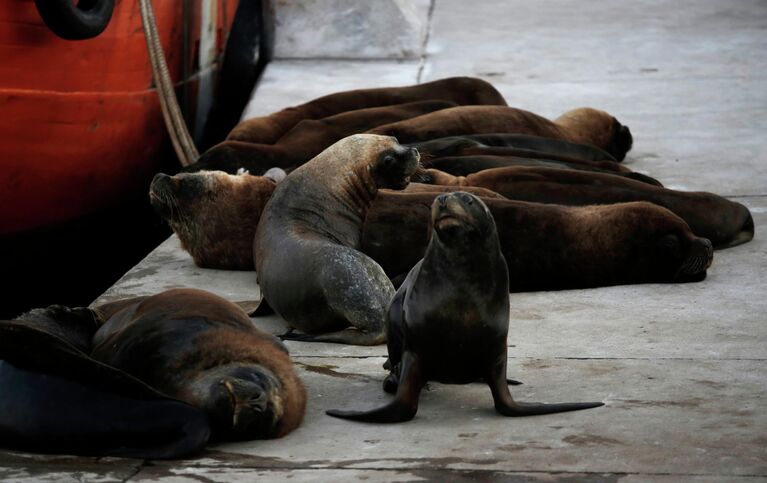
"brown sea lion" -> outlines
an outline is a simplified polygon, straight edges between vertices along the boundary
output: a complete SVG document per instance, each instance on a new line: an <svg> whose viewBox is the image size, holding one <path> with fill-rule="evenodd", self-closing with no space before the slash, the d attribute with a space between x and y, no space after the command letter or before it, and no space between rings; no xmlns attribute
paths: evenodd
<svg viewBox="0 0 767 483"><path fill-rule="evenodd" d="M238 140L227 140L207 150L197 162L185 168L186 173L204 170L222 170L233 174L242 168L253 174L262 174L267 168L278 167L290 171L303 164L329 146L346 136L362 132L383 124L408 119L438 110L456 106L455 102L439 100L427 100L387 106L361 109L345 112L317 120L305 120L298 123L273 145L248 143Z"/></svg>
<svg viewBox="0 0 767 483"><path fill-rule="evenodd" d="M514 133L546 137L595 146L606 151L618 161L622 161L631 147L633 140L628 127L621 125L616 119L606 112L590 108L580 108L568 111L553 122L531 112L505 106L458 106L371 129L368 133L394 136L402 143L409 144L444 137L460 135L490 133Z"/></svg>
<svg viewBox="0 0 767 483"><path fill-rule="evenodd" d="M413 143L408 145L416 147L423 156L428 155L434 157L457 156L468 154L478 154L477 150L484 148L497 148L510 150L504 154L530 158L536 154L540 157L554 159L592 161L598 162L602 161L616 163L616 170L621 167L612 155L601 149L587 144L574 143L558 139L520 134L508 133L489 133L485 134L469 134L457 136L451 136Z"/></svg>
<svg viewBox="0 0 767 483"><path fill-rule="evenodd" d="M510 199L535 202L577 206L618 203L633 201L648 201L667 208L682 218L697 236L709 239L715 248L724 248L734 246L750 241L754 234L753 217L744 205L707 192L684 192L664 188L607 173L593 173L545 167L508 167L486 170L464 176L454 176L434 170L428 170L426 175L432 183L445 185L482 187L499 193Z"/></svg>
<svg viewBox="0 0 767 483"><path fill-rule="evenodd" d="M514 201L502 201L501 195L485 190L476 192L489 206L496 220L505 256L512 272L526 275L512 279L511 291L581 288L615 284L684 281L705 277L705 267L699 267L699 272L692 273L693 260L704 260L699 264L704 266L711 262L703 240L691 241L692 234L684 222L668 210L645 203L596 207L564 207ZM436 196L447 190L459 190L464 188L432 186L410 183L404 192L379 190L368 211L362 229L361 249L383 267L388 275L395 279L406 273L424 253L429 231L429 207ZM259 212L264 208L259 198L237 199L248 191L230 189L228 178L233 176L196 173L196 177L215 176L216 184L210 183L214 192L202 194L200 204L185 206L180 202L175 209L186 221L206 233L188 239L188 230L176 232L199 266L224 269L208 251L238 254L238 269L253 269L251 247ZM254 216L242 216L243 211L221 212L204 207L208 203L220 203L222 195L230 206L251 206ZM663 247L655 247L665 235L680 237L679 258L665 256ZM217 238L219 245L231 245L228 249L199 242ZM237 224L238 238L227 235L228 227ZM217 222L208 219L211 212L226 217ZM163 185L184 191L185 183ZM595 237L599 244L590 242Z"/></svg>
<svg viewBox="0 0 767 483"><path fill-rule="evenodd" d="M482 79L467 77L452 77L421 84L399 87L360 89L335 93L315 99L301 105L290 107L266 116L254 118L243 121L234 128L228 136L227 140L266 144L273 144L286 133L301 121L324 118L348 111L428 100L440 100L449 101L462 105L506 105L504 98L492 85Z"/></svg>
<svg viewBox="0 0 767 483"><path fill-rule="evenodd" d="M241 307L211 293L195 289L172 289L154 296L97 307L94 311L104 322L93 337L90 355L93 359L123 371L145 382L168 396L185 402L204 411L210 419L213 440L233 440L281 437L296 428L302 422L306 401L305 389L293 370L287 350L273 335L257 330Z"/></svg>
<svg viewBox="0 0 767 483"><path fill-rule="evenodd" d="M555 290L642 283L703 281L713 258L711 242L704 238L696 237L683 220L665 208L646 202L623 203L610 205L575 207L483 198L494 218L509 271L515 275L510 282L510 291ZM368 212L364 225L361 249L379 263L390 277L396 278L406 273L422 257L428 242L430 205L434 199L434 194L405 194L388 192L387 202Z"/></svg>
<svg viewBox="0 0 767 483"><path fill-rule="evenodd" d="M116 301L93 308L71 308L56 306L34 310L13 321L0 322L0 446L40 452L156 458L179 458L202 449L210 437L220 440L282 437L300 424L304 413L306 394L294 372L287 352L277 338L256 329L240 307L210 293L192 289L174 289L156 295Z"/></svg>
<svg viewBox="0 0 767 483"><path fill-rule="evenodd" d="M500 245L493 216L480 199L467 193L458 192L437 196L431 207L432 235L424 256L411 270L392 302L387 315L387 344L391 374L387 379L389 387L396 388L395 400L382 407L366 411L329 410L326 414L345 419L384 423L408 421L416 415L420 392L429 380L452 384L466 384L482 379L486 381L492 392L496 410L504 416L526 416L578 410L603 406L602 402L548 404L515 402L510 393L506 376L509 317L509 274Z"/></svg>
<svg viewBox="0 0 767 483"><path fill-rule="evenodd" d="M354 135L341 140L287 176L278 186L264 208L255 236L254 255L258 277L264 300L293 327L307 335L288 335L292 339L345 343L359 345L375 345L385 342L385 312L394 294L394 287L378 264L359 250L362 224L379 188L404 189L417 169L419 156L417 150L400 146L394 138L370 135Z"/></svg>

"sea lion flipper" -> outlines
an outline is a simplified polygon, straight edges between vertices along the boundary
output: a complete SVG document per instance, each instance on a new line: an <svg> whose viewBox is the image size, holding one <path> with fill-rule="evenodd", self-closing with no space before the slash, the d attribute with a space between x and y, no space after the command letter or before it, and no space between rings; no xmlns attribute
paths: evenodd
<svg viewBox="0 0 767 483"><path fill-rule="evenodd" d="M258 317L271 315L276 314L274 310L268 303L263 296L257 306L253 309L249 310L244 308L240 303L248 303L246 302L239 302L238 304L247 312L250 317Z"/></svg>
<svg viewBox="0 0 767 483"><path fill-rule="evenodd" d="M604 402L566 403L547 404L545 403L525 403L514 401L508 388L508 384L506 376L506 357L504 353L502 362L494 366L492 373L487 379L493 396L497 412L505 416L512 417L516 417L547 414L579 410L598 407L604 405Z"/></svg>
<svg viewBox="0 0 767 483"><path fill-rule="evenodd" d="M307 342L324 342L368 346L383 344L386 340L386 335L382 330L378 332L364 332L354 328L349 328L338 331L313 335L298 333L291 331L285 333L279 336L282 340L289 340Z"/></svg>
<svg viewBox="0 0 767 483"><path fill-rule="evenodd" d="M327 410L326 414L337 418L368 422L383 423L394 423L412 420L417 412L420 393L425 384L420 361L411 352L406 352L403 356L401 365L402 369L400 381L395 398L387 405L367 411Z"/></svg>

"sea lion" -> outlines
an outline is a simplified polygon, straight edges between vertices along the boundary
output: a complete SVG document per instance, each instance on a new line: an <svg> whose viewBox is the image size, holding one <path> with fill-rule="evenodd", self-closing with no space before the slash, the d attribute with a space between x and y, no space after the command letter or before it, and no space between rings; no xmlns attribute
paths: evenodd
<svg viewBox="0 0 767 483"><path fill-rule="evenodd" d="M379 188L404 189L419 166L418 150L401 146L391 137L368 135L354 135L337 142L312 160L294 171L278 185L263 211L254 240L254 257L263 299L293 327L302 330L306 335L288 335L291 339L345 343L359 345L377 345L385 341L384 321L385 312L394 293L392 284L378 264L358 250L365 216Z"/></svg>
<svg viewBox="0 0 767 483"><path fill-rule="evenodd" d="M575 207L483 198L495 220L503 253L513 277L510 282L511 292L584 288L635 283L679 283L703 280L713 259L712 243L704 238L696 237L685 222L667 209L648 202L636 202L607 205ZM380 264L391 278L398 278L409 271L422 256L428 243L430 206L434 198L433 194L405 194L387 193L387 202L368 212L363 229L361 249Z"/></svg>
<svg viewBox="0 0 767 483"><path fill-rule="evenodd" d="M615 163L617 167L621 166L614 157L605 151L594 146L545 137L510 133L490 133L486 134L469 134L439 138L408 144L418 149L422 156L429 155L433 157L458 156L466 154L477 154L475 150L483 148L497 148L513 150L505 154L524 157L530 157L537 154L541 157L553 159L593 161L597 162L606 161Z"/></svg>
<svg viewBox="0 0 767 483"><path fill-rule="evenodd" d="M504 98L492 85L482 79L467 77L452 77L421 84L399 87L360 89L335 93L318 98L304 104L287 108L269 115L246 120L237 125L228 136L227 140L264 144L273 144L286 133L302 120L320 119L347 111L427 100L440 100L449 101L462 105L506 105Z"/></svg>
<svg viewBox="0 0 767 483"><path fill-rule="evenodd" d="M754 234L753 217L744 205L707 192L683 192L650 185L646 183L606 173L585 172L545 167L508 167L486 170L464 176L454 176L434 170L427 170L425 177L435 184L481 187L500 193L509 199L574 206L618 203L633 201L648 201L667 208L682 218L697 236L709 239L717 249L731 247L750 241Z"/></svg>
<svg viewBox="0 0 767 483"><path fill-rule="evenodd" d="M256 144L239 140L227 140L209 149L193 164L185 168L185 172L194 172L202 170L220 170L235 174L240 169L244 169L253 174L260 174L270 167L279 167L289 172L308 161L330 145L346 136L362 132L382 124L408 119L438 110L456 106L455 102L440 100L427 100L401 104L355 110L341 113L317 120L305 120L298 123L274 144Z"/></svg>
<svg viewBox="0 0 767 483"><path fill-rule="evenodd" d="M368 133L394 136L402 143L407 144L456 135L491 133L514 133L546 137L595 146L606 151L618 161L622 161L632 145L633 140L629 129L606 112L590 108L580 108L569 111L552 121L528 111L505 106L459 106L370 129Z"/></svg>
<svg viewBox="0 0 767 483"><path fill-rule="evenodd" d="M662 187L660 181L644 174L626 169L614 169L609 164L626 168L615 162L596 162L577 160L570 160L552 159L539 157L524 157L504 155L468 154L467 155L432 158L426 158L422 163L425 168L432 168L456 176L465 176L485 170L497 168L512 167L546 167L616 175L656 186ZM603 168L602 164L610 163Z"/></svg>
<svg viewBox="0 0 767 483"><path fill-rule="evenodd" d="M17 321L0 323L0 359L11 365L0 367L0 384L18 382L12 391L3 391L3 407L27 416L24 421L13 421L14 412L0 416L0 442L13 439L12 435L29 430L22 440L24 447L69 451L62 441L68 434L77 453L175 457L200 449L211 438L215 440L234 440L282 437L300 424L305 410L306 392L293 370L287 351L278 338L256 329L241 307L209 292L193 289L172 289L153 296L125 299L91 308L69 309L58 305L24 315ZM40 390L47 380L63 393L53 395L62 404L56 408L68 421L50 417L50 394ZM39 439L48 431L53 432L56 448Z"/></svg>
<svg viewBox="0 0 767 483"><path fill-rule="evenodd" d="M212 293L195 289L172 289L153 296L99 306L93 310L104 323L93 336L90 354L93 359L125 372L167 395L201 409L211 422L211 438L217 440L238 440L281 437L296 428L302 422L306 401L305 389L293 370L287 350L275 337L255 328L247 314L238 306Z"/></svg>
<svg viewBox="0 0 767 483"><path fill-rule="evenodd" d="M397 389L395 399L383 407L366 411L327 410L327 415L352 420L385 423L408 421L416 415L420 392L428 380L451 384L465 384L484 379L490 388L497 412L505 416L526 416L578 410L602 406L603 402L547 404L515 402L510 393L506 376L509 317L509 272L502 253L492 214L480 199L467 193L457 192L438 196L431 206L432 235L424 256L412 269L395 295L388 312L387 344L391 374L387 379L389 387Z"/></svg>
<svg viewBox="0 0 767 483"><path fill-rule="evenodd" d="M98 328L98 320L88 308L71 309L61 306L52 306L46 309L37 309L12 321L0 321L0 446L25 451L50 453L161 459L186 457L202 449L210 437L210 424L207 416L200 410L184 402L172 399L130 375L92 359L86 353L93 333Z"/></svg>
<svg viewBox="0 0 767 483"><path fill-rule="evenodd" d="M693 235L684 222L667 210L644 203L596 207L564 207L505 200L496 193L485 190L476 192L489 206L496 220L505 256L512 272L525 275L512 279L511 291L594 287L615 284L686 281L705 277L705 267L712 260L705 250L706 242L702 240L692 241ZM177 230L177 234L198 265L209 268L230 268L216 259L217 254L230 253L237 257L237 269L252 270L254 266L251 248L263 202L261 197L251 197L247 191L230 187L257 177L252 176L232 181L235 176L203 172L183 176L185 182L163 184L176 190L184 190L187 183L198 184L188 177L209 177L216 181L205 183L213 192L204 192L194 204L177 203L172 211L202 233L194 238L189 237L190 230ZM361 250L382 266L390 278L399 279L422 257L428 241L429 206L440 192L465 189L461 187L423 185L411 182L404 192L379 190L368 211L362 229ZM665 235L680 236L679 258L665 256L663 247L655 247ZM208 203L225 203L230 206L250 206L253 216L247 216L248 208L227 211L207 208ZM677 273L685 260L690 268L696 259L702 259L698 273L690 273L690 269ZM188 199L172 192L157 199ZM236 236L229 234L230 227L236 225ZM592 238L599 240L598 246L588 242ZM214 244L206 244L203 240L219 240ZM210 213L222 218L213 220ZM165 214L172 210L160 209Z"/></svg>

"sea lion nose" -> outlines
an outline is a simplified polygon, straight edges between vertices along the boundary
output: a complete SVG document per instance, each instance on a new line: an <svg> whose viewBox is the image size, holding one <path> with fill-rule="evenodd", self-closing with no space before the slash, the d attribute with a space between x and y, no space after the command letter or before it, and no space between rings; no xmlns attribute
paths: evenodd
<svg viewBox="0 0 767 483"><path fill-rule="evenodd" d="M164 173L159 173L154 176L152 181L150 185L150 190L154 190L163 186L166 186L170 181L170 176Z"/></svg>
<svg viewBox="0 0 767 483"><path fill-rule="evenodd" d="M443 194L437 197L438 206L441 208L442 208L446 207L447 203L447 198L449 197L445 194Z"/></svg>

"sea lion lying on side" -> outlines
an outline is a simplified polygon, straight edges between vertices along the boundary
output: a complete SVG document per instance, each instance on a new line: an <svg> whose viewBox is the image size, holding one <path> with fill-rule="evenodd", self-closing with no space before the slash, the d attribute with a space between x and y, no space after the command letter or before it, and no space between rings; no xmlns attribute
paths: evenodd
<svg viewBox="0 0 767 483"><path fill-rule="evenodd" d="M632 283L690 281L703 278L712 256L705 240L696 238L684 222L668 210L648 203L636 203L589 207L568 207L504 200L497 194L486 190L476 192L489 207L495 218L506 260L512 273L525 274L512 279L510 289L514 291L580 288ZM174 176L175 183L153 183L152 190L172 192L152 197L154 206L169 222L198 265L210 268L253 269L252 242L263 205L262 197L235 186L245 183L262 184L247 174L242 180L224 173L205 172ZM379 264L392 279L402 276L421 258L427 245L429 229L429 208L435 197L446 190L456 191L464 188L410 184L404 192L379 190L366 215L361 234L361 250ZM189 189L195 191L199 185L207 189L193 200L180 193ZM172 210L157 204L170 199L180 200ZM210 204L237 207L231 210L215 209ZM192 228L175 228L180 223L191 224ZM224 253L223 264L215 258ZM230 227L235 226L235 236L230 235ZM207 240L220 240L213 245Z"/></svg>
<svg viewBox="0 0 767 483"><path fill-rule="evenodd" d="M441 185L482 187L501 194L509 199L574 206L597 205L636 201L648 201L667 208L682 218L697 236L709 239L717 249L731 247L750 241L754 234L753 217L744 205L707 192L683 192L650 185L646 183L606 173L585 172L545 167L508 167L485 170L465 176L454 176L433 169L428 170L424 176L428 182Z"/></svg>
<svg viewBox="0 0 767 483"><path fill-rule="evenodd" d="M401 142L407 144L426 141L449 136L490 133L515 133L559 139L572 142L592 145L607 152L618 161L622 161L632 145L633 139L627 126L622 125L611 115L603 111L590 108L580 108L569 111L552 121L525 110L504 106L459 106L370 129L368 133L394 136Z"/></svg>
<svg viewBox="0 0 767 483"><path fill-rule="evenodd" d="M451 77L430 82L401 87L392 87L360 89L335 93L318 98L301 105L290 107L266 116L252 118L241 122L230 133L226 140L265 144L274 144L286 133L301 121L326 118L347 111L429 100L437 100L450 101L460 105L506 105L504 98L492 85L482 79L467 77Z"/></svg>
<svg viewBox="0 0 767 483"><path fill-rule="evenodd" d="M34 451L161 458L176 458L201 449L208 440L238 440L282 437L302 422L306 400L305 390L294 371L286 349L276 337L256 329L243 309L209 292L193 289L172 289L153 296L121 300L90 309L55 306L21 315L18 321L0 322L0 387L3 393L0 421L0 443ZM50 414L52 400L57 402L55 415Z"/></svg>
<svg viewBox="0 0 767 483"><path fill-rule="evenodd" d="M410 271L392 302L387 315L387 344L391 374L387 379L388 386L397 393L393 401L382 407L366 411L329 410L326 414L345 419L384 423L402 422L412 419L417 411L420 392L429 380L452 384L468 384L483 378L491 389L497 412L505 416L525 416L578 410L603 406L602 402L548 404L515 402L508 388L506 374L509 321L509 275L491 213L479 198L467 193L457 192L438 196L431 206L432 235L424 256Z"/></svg>

